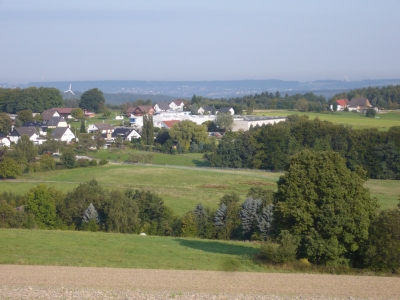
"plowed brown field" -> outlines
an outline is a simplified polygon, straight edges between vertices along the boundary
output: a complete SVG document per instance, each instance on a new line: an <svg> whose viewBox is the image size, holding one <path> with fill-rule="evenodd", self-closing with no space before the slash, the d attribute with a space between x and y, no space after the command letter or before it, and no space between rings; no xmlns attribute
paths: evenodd
<svg viewBox="0 0 400 300"><path fill-rule="evenodd" d="M0 265L0 299L167 299L171 298L180 299L346 299L400 299L400 278L392 277L319 275L311 274L246 273L242 272L186 271L100 268L90 268L47 266L40 266Z"/></svg>

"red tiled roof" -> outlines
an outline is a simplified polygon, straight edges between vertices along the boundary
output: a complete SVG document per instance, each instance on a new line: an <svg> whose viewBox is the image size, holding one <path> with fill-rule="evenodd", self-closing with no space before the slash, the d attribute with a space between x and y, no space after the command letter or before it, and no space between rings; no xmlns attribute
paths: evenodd
<svg viewBox="0 0 400 300"><path fill-rule="evenodd" d="M170 128L175 124L180 122L180 120L171 120L167 121L163 121L162 123L169 129Z"/></svg>
<svg viewBox="0 0 400 300"><path fill-rule="evenodd" d="M348 99L339 99L335 101L337 102L337 104L343 107L347 106L349 102Z"/></svg>
<svg viewBox="0 0 400 300"><path fill-rule="evenodd" d="M178 106L179 106L183 103L185 102L181 100L173 100L175 101L171 101L173 102Z"/></svg>

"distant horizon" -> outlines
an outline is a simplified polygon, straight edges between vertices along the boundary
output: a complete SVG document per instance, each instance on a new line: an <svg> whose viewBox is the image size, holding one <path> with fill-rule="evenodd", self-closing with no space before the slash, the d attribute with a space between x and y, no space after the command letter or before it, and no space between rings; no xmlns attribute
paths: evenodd
<svg viewBox="0 0 400 300"><path fill-rule="evenodd" d="M102 1L0 0L0 40L2 41L0 83L21 84L32 82L93 81L123 80L127 78L143 81L214 81L261 80L276 78L280 80L305 82L323 80L357 81L387 78L400 78L400 61L398 31L400 27L400 1L393 0L373 1L353 0L321 1L311 0L263 1L259 0L237 1L224 0L214 1L157 0L147 1L134 0Z"/></svg>
<svg viewBox="0 0 400 300"><path fill-rule="evenodd" d="M349 82L359 82L370 81L393 80L400 80L400 76L399 78L368 78L357 80L333 79L327 78L323 79L307 80L295 80L297 79L290 80L275 78L253 79L248 78L246 79L215 79L206 80L208 79L200 80L156 80L134 79L104 79L70 80L49 80L39 81L31 80L23 82L12 82L8 81L0 82L0 84L8 84L17 86L20 85L27 85L30 83L48 83L81 82L97 82L120 81L126 81L149 82L224 82L247 81L272 81L295 82L299 82L303 83L310 82L326 81Z"/></svg>

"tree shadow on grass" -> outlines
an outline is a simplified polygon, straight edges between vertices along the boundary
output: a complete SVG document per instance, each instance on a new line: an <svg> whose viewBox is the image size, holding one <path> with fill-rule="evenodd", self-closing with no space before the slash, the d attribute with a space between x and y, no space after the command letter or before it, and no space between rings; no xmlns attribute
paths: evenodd
<svg viewBox="0 0 400 300"><path fill-rule="evenodd" d="M179 239L175 239L180 245L199 250L212 253L225 254L232 255L236 255L243 256L241 255L252 256L259 250L250 246L239 245L235 244L231 244L217 241L201 240L193 240Z"/></svg>
<svg viewBox="0 0 400 300"><path fill-rule="evenodd" d="M195 165L199 167L208 167L210 166L208 161L205 161L193 159L192 162Z"/></svg>

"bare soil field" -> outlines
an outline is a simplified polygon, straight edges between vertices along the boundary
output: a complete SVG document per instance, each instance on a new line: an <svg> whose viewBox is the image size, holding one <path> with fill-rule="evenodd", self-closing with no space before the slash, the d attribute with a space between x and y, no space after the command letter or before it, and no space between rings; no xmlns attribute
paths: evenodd
<svg viewBox="0 0 400 300"><path fill-rule="evenodd" d="M400 299L400 278L396 277L318 275L312 274L251 273L238 272L193 271L157 270L102 268L63 267L55 266L0 265L0 299L340 299Z"/></svg>

